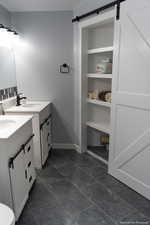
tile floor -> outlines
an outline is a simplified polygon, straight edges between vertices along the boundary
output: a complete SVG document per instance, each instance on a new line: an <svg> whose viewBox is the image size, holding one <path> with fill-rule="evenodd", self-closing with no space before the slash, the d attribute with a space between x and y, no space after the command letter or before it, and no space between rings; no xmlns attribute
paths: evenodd
<svg viewBox="0 0 150 225"><path fill-rule="evenodd" d="M105 225L136 224L145 225L150 224L150 202L109 175L107 173L107 167L102 163L93 158L87 154L80 155L73 150L54 150L43 171L37 171L37 180L32 190L28 201L17 225Z"/></svg>

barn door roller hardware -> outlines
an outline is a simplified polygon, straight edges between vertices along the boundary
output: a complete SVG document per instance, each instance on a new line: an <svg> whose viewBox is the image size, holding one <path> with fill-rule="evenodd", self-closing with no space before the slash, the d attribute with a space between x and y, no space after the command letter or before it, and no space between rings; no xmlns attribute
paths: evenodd
<svg viewBox="0 0 150 225"><path fill-rule="evenodd" d="M116 19L119 20L120 16L120 6L121 2L127 1L125 0L118 0L114 1L101 7L87 13L80 16L78 16L72 19L73 24L74 22L78 22L83 19L92 15L97 14L98 14L103 11L113 7L116 6L117 6L117 8Z"/></svg>

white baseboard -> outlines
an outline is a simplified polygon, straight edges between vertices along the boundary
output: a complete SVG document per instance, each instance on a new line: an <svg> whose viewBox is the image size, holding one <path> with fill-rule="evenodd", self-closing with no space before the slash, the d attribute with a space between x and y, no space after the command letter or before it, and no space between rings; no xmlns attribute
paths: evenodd
<svg viewBox="0 0 150 225"><path fill-rule="evenodd" d="M77 152L81 154L81 150L79 146L79 145L74 144L74 148Z"/></svg>
<svg viewBox="0 0 150 225"><path fill-rule="evenodd" d="M64 149L68 150L73 149L77 151L79 153L81 153L80 148L79 146L75 144L61 143L55 143L52 145L53 149Z"/></svg>
<svg viewBox="0 0 150 225"><path fill-rule="evenodd" d="M74 149L74 144L62 143L53 143L53 145L52 145L54 149L67 149L65 150L70 149Z"/></svg>
<svg viewBox="0 0 150 225"><path fill-rule="evenodd" d="M92 152L88 150L87 149L87 153L94 157L95 158L101 161L105 164L108 165L108 162L106 160Z"/></svg>

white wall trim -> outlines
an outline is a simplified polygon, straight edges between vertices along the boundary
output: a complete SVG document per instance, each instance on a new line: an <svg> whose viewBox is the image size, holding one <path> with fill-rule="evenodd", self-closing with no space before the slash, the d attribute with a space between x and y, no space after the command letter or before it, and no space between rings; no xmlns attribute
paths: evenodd
<svg viewBox="0 0 150 225"><path fill-rule="evenodd" d="M104 159L96 154L95 154L92 152L88 150L87 149L87 153L97 159L101 161L107 165L108 165L108 162Z"/></svg>
<svg viewBox="0 0 150 225"><path fill-rule="evenodd" d="M79 146L75 144L65 143L55 143L52 145L53 149L64 149L68 150L73 149L77 151L79 153L81 153L80 147Z"/></svg>
<svg viewBox="0 0 150 225"><path fill-rule="evenodd" d="M77 152L81 154L82 153L80 148L79 145L74 144L74 147Z"/></svg>

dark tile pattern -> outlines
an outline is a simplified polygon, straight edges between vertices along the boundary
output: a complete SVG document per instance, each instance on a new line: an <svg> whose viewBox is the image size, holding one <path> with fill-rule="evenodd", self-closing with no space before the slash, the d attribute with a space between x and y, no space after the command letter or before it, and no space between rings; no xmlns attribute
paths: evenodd
<svg viewBox="0 0 150 225"><path fill-rule="evenodd" d="M106 165L98 161L87 154L80 155L73 150L54 150L52 155L48 160L44 169L40 171L37 171L37 180L32 190L28 201L22 214L22 215L16 225L110 225L133 224L140 224L144 225L150 224L150 202L108 174Z"/></svg>
<svg viewBox="0 0 150 225"><path fill-rule="evenodd" d="M112 225L116 224L111 220L111 218L106 215L101 209L96 206L92 206L90 207L84 211L81 212L79 216L75 219L75 224L82 225L100 225L98 224L107 225Z"/></svg>
<svg viewBox="0 0 150 225"><path fill-rule="evenodd" d="M78 168L78 166L70 164L68 164L63 166L58 169L59 173L63 175L68 180L79 188L81 188L86 185L91 184L95 182L95 178L94 178L90 175L88 175L85 171L80 168Z"/></svg>
<svg viewBox="0 0 150 225"><path fill-rule="evenodd" d="M150 224L150 219L143 214L138 212L136 212L131 215L124 218L121 222L123 224L127 224L125 223L131 224L135 224L146 225Z"/></svg>
<svg viewBox="0 0 150 225"><path fill-rule="evenodd" d="M0 89L0 101L10 98L16 96L17 91L17 87L16 86L14 87L7 88L3 89Z"/></svg>

